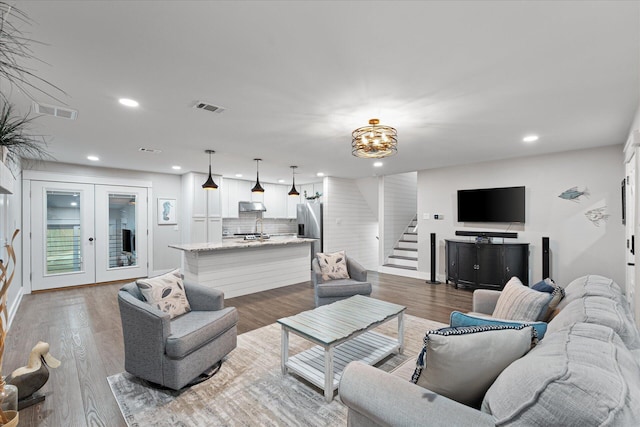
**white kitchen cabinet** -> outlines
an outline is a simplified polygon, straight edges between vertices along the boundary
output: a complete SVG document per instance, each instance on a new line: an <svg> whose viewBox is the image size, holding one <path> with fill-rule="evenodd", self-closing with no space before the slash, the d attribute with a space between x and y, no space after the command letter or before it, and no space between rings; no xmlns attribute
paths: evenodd
<svg viewBox="0 0 640 427"><path fill-rule="evenodd" d="M287 196L287 218L293 219L297 218L297 206L300 202L300 197L298 196Z"/></svg>
<svg viewBox="0 0 640 427"><path fill-rule="evenodd" d="M196 173L190 173L191 177L187 178L190 180L191 188L191 217L204 217L221 216L221 201L220 190L206 190L202 188L202 185L206 180L208 176L204 174ZM214 177L214 181L220 181L220 177Z"/></svg>
<svg viewBox="0 0 640 427"><path fill-rule="evenodd" d="M323 185L322 181L317 183L305 184L301 186L299 190L300 194L300 199L299 203L305 203L306 201L304 193L306 190L307 194L307 197L311 197L315 196L316 192L323 194ZM319 201L322 202L322 199Z"/></svg>
<svg viewBox="0 0 640 427"><path fill-rule="evenodd" d="M184 243L201 243L208 242L210 243L221 242L222 234L221 219L222 209L220 189L214 190L205 190L201 187L207 178L207 174L195 173L191 172L182 176L183 203L182 216L182 235ZM214 181L221 182L221 177L214 175ZM215 221L211 220L217 220L219 224Z"/></svg>
<svg viewBox="0 0 640 427"><path fill-rule="evenodd" d="M262 184L265 190L264 197L264 204L268 210L264 214L264 218L287 218L287 200L288 196L287 194L288 190L286 186L277 184Z"/></svg>
<svg viewBox="0 0 640 427"><path fill-rule="evenodd" d="M250 200L254 202L260 202L264 203L264 201L265 193L263 193L255 192L257 193L251 192L251 187L252 189L255 184L256 183L250 183L250 190L249 188L250 196ZM266 189L269 184L261 183L261 185L265 190L266 192Z"/></svg>
<svg viewBox="0 0 640 427"><path fill-rule="evenodd" d="M224 187L221 186L221 192L222 196L221 200L222 206L222 217L227 218L238 218L239 214L238 205L240 201L252 201L251 190L253 184L249 181L233 179L228 178L223 180Z"/></svg>
<svg viewBox="0 0 640 427"><path fill-rule="evenodd" d="M207 243L222 243L222 217L208 217L207 220Z"/></svg>

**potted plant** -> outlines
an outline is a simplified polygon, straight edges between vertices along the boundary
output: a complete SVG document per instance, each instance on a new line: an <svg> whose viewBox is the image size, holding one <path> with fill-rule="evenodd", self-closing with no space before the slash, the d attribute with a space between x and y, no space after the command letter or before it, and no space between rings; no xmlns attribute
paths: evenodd
<svg viewBox="0 0 640 427"><path fill-rule="evenodd" d="M11 164L18 165L21 158L39 159L41 160L53 158L46 150L46 141L42 136L34 135L30 132L30 126L36 116L29 117L15 114L13 105L3 100L0 112L0 153L2 162L8 166Z"/></svg>

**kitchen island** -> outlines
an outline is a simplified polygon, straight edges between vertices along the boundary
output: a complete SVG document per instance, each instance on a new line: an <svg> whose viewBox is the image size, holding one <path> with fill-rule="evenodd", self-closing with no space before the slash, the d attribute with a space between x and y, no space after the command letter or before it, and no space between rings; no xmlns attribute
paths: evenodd
<svg viewBox="0 0 640 427"><path fill-rule="evenodd" d="M183 251L183 272L185 279L223 291L226 299L308 281L310 280L310 267L311 243L316 239L310 239L287 236L278 236L263 241L257 240L247 241L239 239L224 240L220 243L208 243L169 245L171 247Z"/></svg>

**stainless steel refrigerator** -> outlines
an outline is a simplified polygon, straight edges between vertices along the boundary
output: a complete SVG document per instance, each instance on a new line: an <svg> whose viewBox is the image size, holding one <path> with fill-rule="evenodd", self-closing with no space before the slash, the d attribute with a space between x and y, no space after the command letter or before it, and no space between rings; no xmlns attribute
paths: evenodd
<svg viewBox="0 0 640 427"><path fill-rule="evenodd" d="M311 259L314 259L316 253L323 251L323 211L321 203L306 203L297 205L297 213L298 237L318 239L311 244Z"/></svg>

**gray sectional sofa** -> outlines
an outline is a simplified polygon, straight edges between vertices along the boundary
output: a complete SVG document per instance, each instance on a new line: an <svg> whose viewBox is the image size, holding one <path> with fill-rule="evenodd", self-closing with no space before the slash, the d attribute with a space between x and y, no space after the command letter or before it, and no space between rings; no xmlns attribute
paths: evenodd
<svg viewBox="0 0 640 427"><path fill-rule="evenodd" d="M560 303L543 339L523 357L510 364L498 377L486 393L480 408L472 408L409 382L415 363L413 357L390 374L358 362L349 364L343 374L339 388L340 399L348 408L348 426L481 426L486 425L553 426L640 426L640 335L619 286L613 280L600 276L590 275L576 279L565 288L566 296ZM483 291L474 292L474 311L491 315L500 291Z"/></svg>

